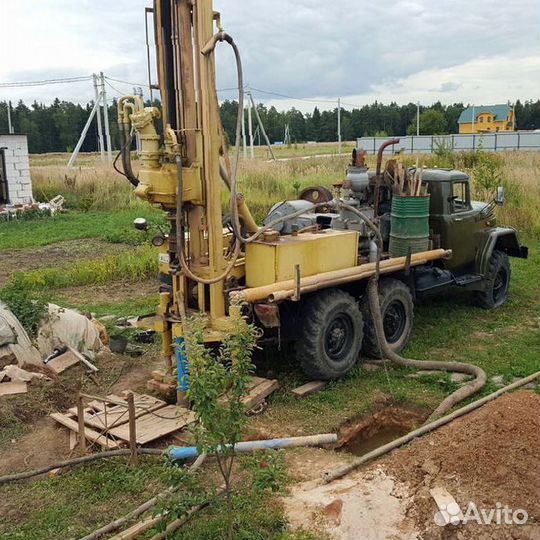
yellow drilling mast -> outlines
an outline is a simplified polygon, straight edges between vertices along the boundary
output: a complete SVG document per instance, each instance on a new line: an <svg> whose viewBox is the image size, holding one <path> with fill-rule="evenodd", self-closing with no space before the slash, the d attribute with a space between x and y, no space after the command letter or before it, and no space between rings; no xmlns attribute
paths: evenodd
<svg viewBox="0 0 540 540"><path fill-rule="evenodd" d="M125 96L118 102L118 119L126 141L122 153L124 172L135 186L135 195L149 202L160 204L167 214L172 230L160 249L160 269L162 277L158 328L163 334L163 353L167 365L172 369L174 356L173 341L182 336L182 317L191 307L208 312L209 320L208 340L219 340L229 327L226 311L224 289L227 276L234 280L242 276L243 268L239 245L233 246L233 234L223 231L221 203L222 177L229 179L224 165L220 171L220 156L226 153L215 85L214 46L225 34L214 32L214 22L220 28L219 15L213 11L211 0L154 0L154 13L158 79L161 96L161 111L156 107L146 107L139 96ZM134 130L141 142L140 159L141 166L136 178L131 169L129 150ZM242 198L238 197L241 211L252 230L256 228ZM163 147L154 123L160 116L163 124Z"/></svg>

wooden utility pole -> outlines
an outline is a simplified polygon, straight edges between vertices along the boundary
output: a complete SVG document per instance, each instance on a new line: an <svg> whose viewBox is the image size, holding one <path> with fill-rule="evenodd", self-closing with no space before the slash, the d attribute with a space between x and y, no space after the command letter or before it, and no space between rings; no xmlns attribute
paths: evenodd
<svg viewBox="0 0 540 540"><path fill-rule="evenodd" d="M254 141L252 124L252 120L251 103L248 103L248 128L249 132L250 152L250 158L253 159L254 157Z"/></svg>
<svg viewBox="0 0 540 540"><path fill-rule="evenodd" d="M341 130L341 102L339 97L338 99L337 122L338 145L338 155L341 155L341 147L342 143Z"/></svg>

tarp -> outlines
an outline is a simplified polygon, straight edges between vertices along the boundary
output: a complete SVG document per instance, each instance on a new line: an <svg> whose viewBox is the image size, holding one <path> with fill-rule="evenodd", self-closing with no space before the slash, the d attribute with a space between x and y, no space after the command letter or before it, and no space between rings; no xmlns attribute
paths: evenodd
<svg viewBox="0 0 540 540"><path fill-rule="evenodd" d="M103 346L100 337L98 329L94 323L86 317L74 310L60 307L54 304L48 304L48 315L44 323L39 330L37 338L37 346L41 354L44 358L53 352L55 347L62 344L67 345L77 350L91 359Z"/></svg>
<svg viewBox="0 0 540 540"><path fill-rule="evenodd" d="M26 363L30 364L43 365L43 360L52 353L55 347L64 343L92 359L104 346L100 338L100 329L88 318L74 310L63 308L54 304L49 304L47 317L39 330L35 346L19 321L5 305L0 303L0 360L9 359L2 364L11 364L14 357L18 366L23 367ZM102 335L106 336L106 330Z"/></svg>
<svg viewBox="0 0 540 540"><path fill-rule="evenodd" d="M42 359L40 353L33 345L27 333L19 321L13 314L4 304L0 303L0 358L14 356L19 366L23 366L26 363L42 365Z"/></svg>

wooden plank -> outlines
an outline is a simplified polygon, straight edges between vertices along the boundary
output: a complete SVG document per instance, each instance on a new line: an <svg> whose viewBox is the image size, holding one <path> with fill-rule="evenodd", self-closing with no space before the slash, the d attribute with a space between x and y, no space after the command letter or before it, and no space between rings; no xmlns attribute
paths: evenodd
<svg viewBox="0 0 540 540"><path fill-rule="evenodd" d="M46 365L51 368L56 374L61 373L70 367L74 365L79 363L79 359L68 349L66 352L59 356L51 360Z"/></svg>
<svg viewBox="0 0 540 540"><path fill-rule="evenodd" d="M0 396L18 394L27 393L28 390L26 382L2 382L0 385Z"/></svg>
<svg viewBox="0 0 540 540"><path fill-rule="evenodd" d="M85 423L91 426L102 429L106 427L110 429L124 423L128 422L129 418L127 406L127 402L125 407L118 405L111 407L107 407L107 411L101 411L93 414L89 414L85 419ZM152 411L158 410L167 405L167 403L151 396L145 395L135 395L135 419Z"/></svg>
<svg viewBox="0 0 540 540"><path fill-rule="evenodd" d="M299 398L303 398L320 391L326 386L327 382L325 381L311 381L294 389L291 391L295 396Z"/></svg>
<svg viewBox="0 0 540 540"><path fill-rule="evenodd" d="M279 387L278 381L274 379L266 379L264 382L254 387L249 393L242 401L246 407L248 411L252 409L262 403L268 395L269 395Z"/></svg>
<svg viewBox="0 0 540 540"><path fill-rule="evenodd" d="M98 444L102 447L112 449L119 448L120 444L108 438L103 434L97 432L89 428L85 430L85 435L87 439ZM61 413L52 413L50 416L59 423L71 430L77 433L79 432L78 422Z"/></svg>
<svg viewBox="0 0 540 540"><path fill-rule="evenodd" d="M456 523L463 522L464 516L455 498L443 487L439 486L435 486L429 490L439 509L443 516L449 516L449 521L447 522L454 524L453 519Z"/></svg>
<svg viewBox="0 0 540 540"><path fill-rule="evenodd" d="M195 420L195 413L187 409L173 405L169 405L154 412L151 412L142 416L137 419L136 424L137 444L144 444L174 432L182 428ZM124 424L109 430L109 434L117 438L125 441L129 441L129 426Z"/></svg>
<svg viewBox="0 0 540 540"><path fill-rule="evenodd" d="M249 385L248 385L250 390L256 386L265 382L269 380L270 379L255 376L251 376Z"/></svg>

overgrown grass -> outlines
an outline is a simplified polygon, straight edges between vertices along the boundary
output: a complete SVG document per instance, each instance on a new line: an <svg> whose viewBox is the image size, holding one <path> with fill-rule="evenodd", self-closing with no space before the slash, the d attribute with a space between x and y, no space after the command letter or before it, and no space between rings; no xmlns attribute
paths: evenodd
<svg viewBox="0 0 540 540"><path fill-rule="evenodd" d="M337 147L333 145L299 145L295 148L284 147L276 149L276 153L294 157L287 161L269 162L263 159L241 160L238 188L245 194L254 217L260 222L265 217L271 205L283 199L294 198L299 190L312 185L324 185L331 188L333 184L344 180L346 164L350 161L348 156L337 156ZM472 175L473 196L479 200L491 200L497 181L487 190L484 182L479 176L482 171L481 157L485 156L497 165L497 176L506 189L507 200L503 208L497 210L501 222L515 227L525 234L538 234L540 229L537 217L540 211L537 181L540 168L539 155L535 152L507 152L494 154L486 152L440 152L436 154L408 156L408 161L412 163L418 158L423 165L430 166L459 168ZM40 200L62 194L67 200L69 207L87 211L117 210L128 211L132 215L139 213L148 213L148 204L133 197L131 185L107 164L102 164L97 156L87 155L78 169L68 170L61 163L60 154L49 157L32 157L32 171L35 197ZM332 157L303 159L294 156L335 153ZM223 208L227 212L228 194L223 189ZM369 156L367 162L373 170L375 164L375 156ZM343 152L348 152L353 148L351 144L343 146ZM134 170L139 166L135 160Z"/></svg>

